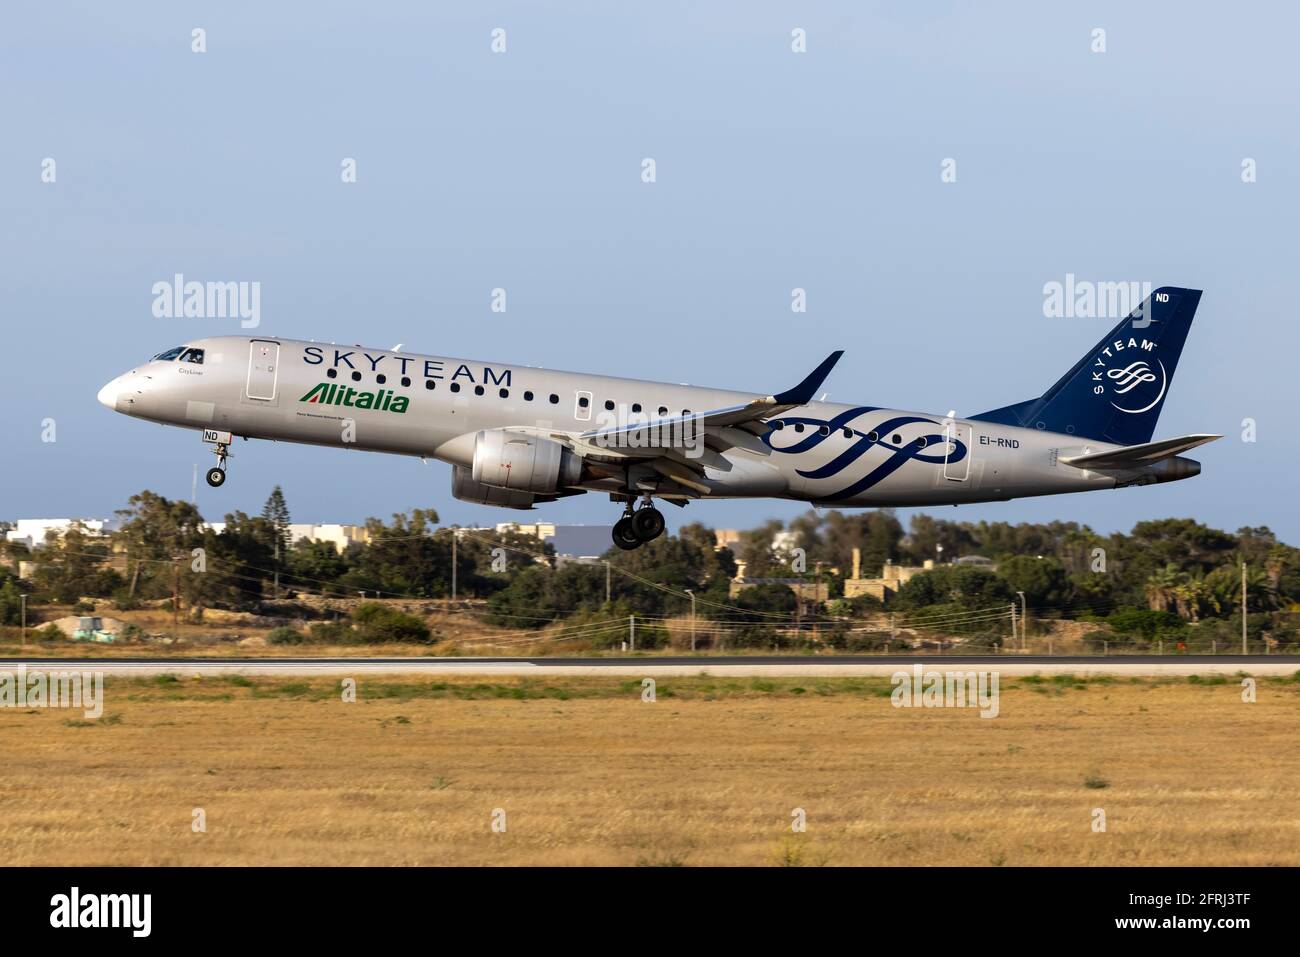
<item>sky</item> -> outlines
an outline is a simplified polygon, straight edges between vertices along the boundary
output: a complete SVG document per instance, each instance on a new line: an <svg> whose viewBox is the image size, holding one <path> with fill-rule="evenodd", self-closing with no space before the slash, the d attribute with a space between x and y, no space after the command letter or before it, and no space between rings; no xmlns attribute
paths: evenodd
<svg viewBox="0 0 1300 957"><path fill-rule="evenodd" d="M1292 290L1300 244L1298 8L1293 4L1073 3L134 3L7 4L0 15L0 399L0 518L108 516L141 488L188 500L195 466L212 460L195 433L131 420L95 402L103 383L160 350L203 335L242 334L236 320L154 317L152 286L180 272L188 279L261 283L261 332L768 393L795 384L833 348L847 351L826 385L830 399L929 412L971 414L1039 395L1114 324L1114 318L1046 317L1044 286L1067 279L1191 286L1205 291L1155 436L1218 432L1226 438L1197 451L1202 476L1170 485L931 510L943 519L1081 522L1107 533L1151 517L1191 517L1223 529L1263 525L1300 544L1293 435L1300 335ZM237 445L223 489L199 485L197 506L212 521L235 509L256 513L278 482L297 522L353 522L424 506L461 525L522 519L608 524L619 509L601 495L575 497L523 513L454 501L446 464L252 441ZM799 502L697 502L667 518L738 528L807 511ZM807 312L791 311L793 289L805 289ZM506 289L506 312L490 309L495 288ZM342 182L344 160L355 160L356 182Z"/></svg>

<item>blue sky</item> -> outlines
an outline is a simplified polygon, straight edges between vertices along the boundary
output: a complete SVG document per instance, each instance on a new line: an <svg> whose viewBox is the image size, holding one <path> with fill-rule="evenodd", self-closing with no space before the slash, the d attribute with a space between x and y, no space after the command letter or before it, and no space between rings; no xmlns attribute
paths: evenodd
<svg viewBox="0 0 1300 957"><path fill-rule="evenodd" d="M0 518L108 514L141 487L186 499L194 465L211 459L193 433L134 422L95 403L99 386L143 357L191 337L240 331L231 320L155 319L150 286L171 277L261 282L263 332L769 392L795 383L834 347L848 351L826 386L833 400L970 414L1040 394L1114 323L1043 317L1043 284L1065 278L1184 285L1206 290L1156 436L1212 431L1228 437L1199 451L1203 475L1175 485L936 510L941 517L1014 521L1062 519L1123 531L1142 518L1187 515L1227 529L1262 524L1300 543L1293 414L1300 342L1291 289L1299 246L1297 8L1284 4L875 4L795 3L25 4L0 13L0 247L4 357ZM266 443L240 444L224 489L199 488L199 507L213 520L235 507L255 512L278 481L297 521L356 521L421 505L448 520L479 524L530 516L565 522L609 522L616 509L592 495L517 514L453 501L447 465ZM699 503L669 516L733 528L802 512L796 502ZM507 289L508 312L489 311L492 288ZM358 182L340 182L342 158L357 159ZM791 313L792 288L807 289L808 312ZM191 53L192 28L207 30L207 53ZM490 32L506 29L507 53L491 53ZM657 183L641 182L642 158L656 159ZM807 53L790 51L793 28L807 31ZM56 183L40 182L43 158L56 159ZM957 182L941 183L940 163L956 159ZM1241 182L1242 159L1256 160L1257 183ZM1257 420L1257 442L1240 441L1245 417ZM43 419L57 421L57 442L41 442ZM1093 28L1106 30L1106 53L1091 52Z"/></svg>

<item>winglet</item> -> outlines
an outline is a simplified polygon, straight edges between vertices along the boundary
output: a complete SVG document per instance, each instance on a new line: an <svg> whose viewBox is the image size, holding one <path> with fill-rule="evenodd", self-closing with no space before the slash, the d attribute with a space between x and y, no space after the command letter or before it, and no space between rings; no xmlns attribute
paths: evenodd
<svg viewBox="0 0 1300 957"><path fill-rule="evenodd" d="M797 386L773 396L774 403L780 405L792 405L797 406L807 404L811 399L843 354L843 350L837 350L829 356Z"/></svg>

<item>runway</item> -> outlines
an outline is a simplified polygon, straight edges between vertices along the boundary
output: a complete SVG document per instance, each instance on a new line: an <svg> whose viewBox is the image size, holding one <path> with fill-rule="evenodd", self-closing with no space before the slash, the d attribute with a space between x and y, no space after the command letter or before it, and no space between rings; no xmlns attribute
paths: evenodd
<svg viewBox="0 0 1300 957"><path fill-rule="evenodd" d="M888 676L917 664L930 671L988 670L1009 676L1067 674L1130 676L1177 676L1245 673L1254 676L1280 676L1300 673L1300 656L1234 655L1031 656L1009 654L974 656L691 656L507 658L483 657L185 658L162 657L146 658L0 658L0 673L24 666L30 671L94 671L109 675L144 677L161 675L202 676L234 675L280 677L387 675L570 676L575 675L641 677L696 676L846 677L857 676Z"/></svg>

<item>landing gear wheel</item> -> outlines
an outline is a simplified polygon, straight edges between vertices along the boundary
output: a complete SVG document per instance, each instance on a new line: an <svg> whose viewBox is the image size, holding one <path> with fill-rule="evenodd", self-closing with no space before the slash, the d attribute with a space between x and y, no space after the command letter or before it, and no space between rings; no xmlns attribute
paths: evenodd
<svg viewBox="0 0 1300 957"><path fill-rule="evenodd" d="M218 467L213 467L206 472L206 480L209 485L215 488L221 487L224 483L226 478L226 474L224 470Z"/></svg>
<svg viewBox="0 0 1300 957"><path fill-rule="evenodd" d="M640 542L648 542L658 537L663 533L665 526L665 520L661 512L652 506L645 506L634 512L631 518L632 531Z"/></svg>
<svg viewBox="0 0 1300 957"><path fill-rule="evenodd" d="M633 528L633 519L629 516L625 516L615 523L612 530L612 538L615 545L624 550L631 550L640 546L642 542L637 536Z"/></svg>

